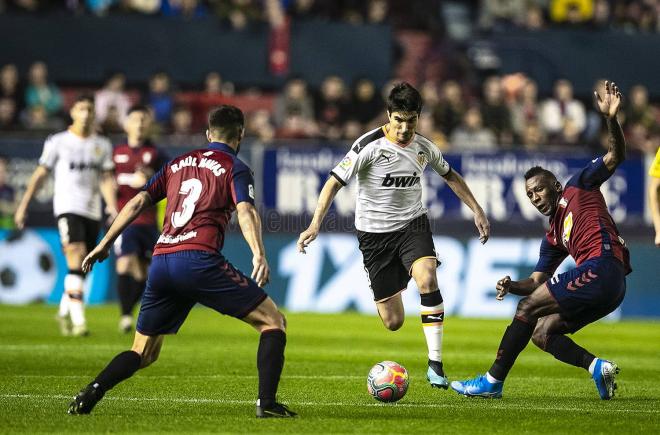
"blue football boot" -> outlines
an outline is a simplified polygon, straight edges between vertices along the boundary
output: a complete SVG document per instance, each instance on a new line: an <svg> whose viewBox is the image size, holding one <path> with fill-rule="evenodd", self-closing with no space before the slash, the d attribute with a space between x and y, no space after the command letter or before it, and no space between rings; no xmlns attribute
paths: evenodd
<svg viewBox="0 0 660 435"><path fill-rule="evenodd" d="M615 377L621 371L616 364L610 361L599 359L597 358L592 377L597 387L601 400L609 400L614 396L617 385L615 381Z"/></svg>
<svg viewBox="0 0 660 435"><path fill-rule="evenodd" d="M485 375L479 375L475 378L463 381L455 381L451 382L451 388L460 394L469 397L498 398L502 398L503 382L494 383L490 383L487 379Z"/></svg>
<svg viewBox="0 0 660 435"><path fill-rule="evenodd" d="M432 388L437 388L448 389L449 385L449 381L444 372L443 367L441 362L438 362L429 360L429 366L427 372L427 378Z"/></svg>

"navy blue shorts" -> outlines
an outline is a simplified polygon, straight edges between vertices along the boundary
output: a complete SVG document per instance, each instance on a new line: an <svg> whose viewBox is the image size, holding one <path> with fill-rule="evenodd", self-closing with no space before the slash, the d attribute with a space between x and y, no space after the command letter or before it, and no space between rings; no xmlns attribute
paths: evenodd
<svg viewBox="0 0 660 435"><path fill-rule="evenodd" d="M116 240L114 244L114 252L117 257L134 254L141 258L149 259L160 234L160 233L155 225L138 225L129 225Z"/></svg>
<svg viewBox="0 0 660 435"><path fill-rule="evenodd" d="M231 265L222 255L199 251L182 251L153 256L137 322L137 331L148 336L177 333L192 307L198 302L223 314L239 318L245 317L267 298L267 294L256 283Z"/></svg>
<svg viewBox="0 0 660 435"><path fill-rule="evenodd" d="M586 261L576 268L552 278L545 283L561 308L561 316L569 325L570 332L574 332L614 311L623 301L626 291L625 269L622 263L613 257L598 257Z"/></svg>

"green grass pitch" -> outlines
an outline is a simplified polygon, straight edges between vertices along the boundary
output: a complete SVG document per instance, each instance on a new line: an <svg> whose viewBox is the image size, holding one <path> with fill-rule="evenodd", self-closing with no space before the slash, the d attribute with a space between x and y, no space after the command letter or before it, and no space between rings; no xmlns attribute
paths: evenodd
<svg viewBox="0 0 660 435"><path fill-rule="evenodd" d="M117 307L109 306L88 308L88 318L93 336L81 339L59 337L52 307L38 305L25 307L0 307L0 433L32 432L137 432L374 433L656 433L660 432L660 323L648 322L599 323L589 326L575 336L576 341L596 354L616 361L621 368L618 395L612 401L600 401L593 382L583 370L564 365L530 345L523 351L504 388L503 400L468 399L449 391L431 389L425 379L426 349L419 319L410 316L399 332L387 332L377 318L352 313L331 315L289 313L288 347L279 398L301 414L299 419L275 420L255 420L257 334L247 325L204 308L194 309L178 335L166 339L159 361L109 392L90 416L68 416L65 411L72 396L94 376L117 353L128 348L133 338L117 333ZM449 318L445 322L444 361L450 379L470 377L489 368L507 321ZM408 393L398 404L379 404L366 393L366 375L373 364L383 360L395 360L407 368L411 377Z"/></svg>

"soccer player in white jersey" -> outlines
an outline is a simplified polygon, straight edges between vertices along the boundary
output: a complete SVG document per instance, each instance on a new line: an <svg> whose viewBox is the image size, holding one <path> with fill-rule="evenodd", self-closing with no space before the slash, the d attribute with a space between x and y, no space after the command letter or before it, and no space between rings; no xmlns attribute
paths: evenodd
<svg viewBox="0 0 660 435"><path fill-rule="evenodd" d="M432 387L447 389L449 384L442 365L442 347L444 307L436 276L437 259L427 214L421 200L422 190L420 178L427 165L441 175L456 194L474 213L474 219L482 244L488 240L490 230L487 218L460 174L450 168L436 144L415 132L423 102L418 91L408 83L400 83L394 87L388 97L387 112L389 123L358 138L343 160L333 169L321 192L311 225L299 236L298 248L301 253L318 236L321 223L338 191L357 175L358 183L355 222L360 247L376 305L384 326L393 332L402 326L405 314L401 294L412 276L420 290L421 302L421 318L428 349L428 366L427 377Z"/></svg>
<svg viewBox="0 0 660 435"><path fill-rule="evenodd" d="M64 281L64 292L61 299L57 318L63 335L82 336L88 335L83 303L84 274L81 268L82 260L95 245L99 232L102 215L101 194L106 204L106 211L112 219L116 214L116 190L113 171L112 146L108 139L94 134L94 98L84 94L76 99L70 111L72 123L67 130L50 136L45 142L42 154L15 214L15 223L20 230L25 226L28 205L50 172L54 173L54 193L53 204L62 246L66 259L68 271Z"/></svg>

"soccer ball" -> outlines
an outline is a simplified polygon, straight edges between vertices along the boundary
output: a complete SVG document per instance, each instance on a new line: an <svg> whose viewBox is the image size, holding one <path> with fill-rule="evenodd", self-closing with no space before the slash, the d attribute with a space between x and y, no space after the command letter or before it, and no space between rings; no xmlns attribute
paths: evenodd
<svg viewBox="0 0 660 435"><path fill-rule="evenodd" d="M408 374L405 368L396 362L388 361L383 361L373 366L369 372L367 379L367 388L370 395L379 401L386 402L395 402L399 400L406 394L408 387Z"/></svg>

